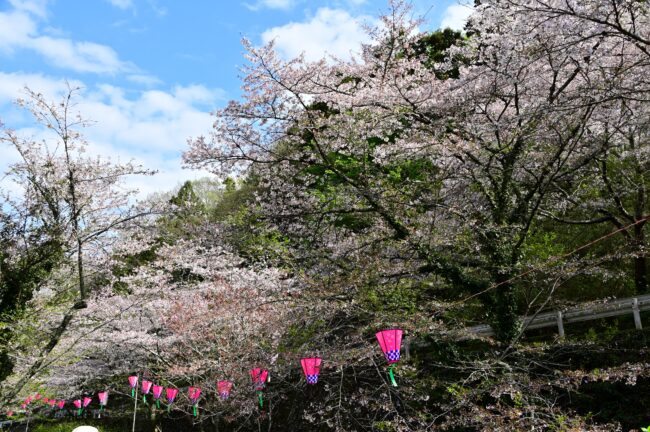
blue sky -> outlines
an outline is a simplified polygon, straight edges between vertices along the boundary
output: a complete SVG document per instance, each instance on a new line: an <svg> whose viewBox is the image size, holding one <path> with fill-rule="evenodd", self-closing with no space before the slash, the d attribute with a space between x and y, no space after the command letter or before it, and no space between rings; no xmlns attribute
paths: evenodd
<svg viewBox="0 0 650 432"><path fill-rule="evenodd" d="M64 90L66 80L83 88L78 101L81 114L97 122L84 132L91 143L89 151L118 159L134 159L160 172L155 180L134 180L133 186L140 188L143 194L173 188L185 179L200 177L206 173L181 170L180 158L189 137L208 134L212 120L209 112L240 96L238 69L244 62L240 39L245 36L257 46L275 38L279 53L288 58L304 51L308 58L318 58L326 52L344 57L365 39L362 23L371 23L388 7L385 0L184 0L0 0L0 121L29 136L40 137L42 132L32 128L28 117L11 104L25 85L54 99ZM426 28L432 29L444 26L460 28L471 10L454 0L414 0L414 12L419 15L426 14ZM16 156L4 145L0 150L0 171L4 171Z"/></svg>

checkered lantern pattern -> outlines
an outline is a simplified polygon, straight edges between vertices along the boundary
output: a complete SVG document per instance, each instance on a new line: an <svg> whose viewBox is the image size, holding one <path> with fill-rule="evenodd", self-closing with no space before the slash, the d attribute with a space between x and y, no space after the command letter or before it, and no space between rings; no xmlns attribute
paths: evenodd
<svg viewBox="0 0 650 432"><path fill-rule="evenodd" d="M390 350L386 352L384 352L386 360L390 363L392 362L396 362L400 360L400 351L398 350Z"/></svg>
<svg viewBox="0 0 650 432"><path fill-rule="evenodd" d="M301 364L308 384L315 384L318 382L318 378L320 371L322 360L321 358L301 358Z"/></svg>
<svg viewBox="0 0 650 432"><path fill-rule="evenodd" d="M306 376L307 383L310 384L316 384L318 381L318 375L316 374L310 374Z"/></svg>
<svg viewBox="0 0 650 432"><path fill-rule="evenodd" d="M387 361L390 364L398 362L400 359L400 351L403 332L401 329L388 329L377 332L376 335L378 341Z"/></svg>

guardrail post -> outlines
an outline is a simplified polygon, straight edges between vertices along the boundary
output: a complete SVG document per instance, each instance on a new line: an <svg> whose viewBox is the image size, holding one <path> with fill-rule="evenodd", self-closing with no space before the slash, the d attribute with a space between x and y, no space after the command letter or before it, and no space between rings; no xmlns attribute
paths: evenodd
<svg viewBox="0 0 650 432"><path fill-rule="evenodd" d="M632 305L632 309L634 320L635 326L637 330L641 330L642 329L642 325L639 308L638 300L637 298L633 298Z"/></svg>
<svg viewBox="0 0 650 432"><path fill-rule="evenodd" d="M563 323L563 316L561 311L558 311L557 314L557 320L558 334L560 338L564 338L565 336L564 328Z"/></svg>

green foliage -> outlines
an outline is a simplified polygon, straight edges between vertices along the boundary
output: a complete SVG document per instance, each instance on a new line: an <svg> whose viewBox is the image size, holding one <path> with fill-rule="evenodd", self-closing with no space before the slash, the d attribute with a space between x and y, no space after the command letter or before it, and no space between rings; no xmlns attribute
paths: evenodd
<svg viewBox="0 0 650 432"><path fill-rule="evenodd" d="M462 400L470 391L469 389L457 383L454 383L446 387L446 391L454 398L458 400Z"/></svg>
<svg viewBox="0 0 650 432"><path fill-rule="evenodd" d="M621 330L618 319L614 319L611 323L605 323L597 329L592 326L588 329L586 333L581 335L577 336L579 339L584 340L595 343L598 342L611 342L619 335Z"/></svg>
<svg viewBox="0 0 650 432"><path fill-rule="evenodd" d="M422 287L415 282L405 279L401 279L398 283L382 285L378 284L369 285L359 290L358 296L360 303L368 310L380 314L384 313L397 316L402 315L409 315L418 310L419 305L422 300Z"/></svg>
<svg viewBox="0 0 650 432"><path fill-rule="evenodd" d="M154 261L156 257L156 252L157 246L138 253L129 255L123 255L114 258L120 263L112 267L111 272L117 279L113 284L113 290L118 294L125 294L129 292L127 284L119 279L119 278L128 276L134 274L138 267L145 265Z"/></svg>
<svg viewBox="0 0 650 432"><path fill-rule="evenodd" d="M424 63L426 67L434 71L438 79L459 78L459 65L468 61L461 59L453 59L454 66L449 70L441 69L440 64L446 61L449 56L446 50L450 47L457 43L462 42L464 38L461 32L447 28L442 30L438 30L423 36L414 44L413 48L416 55L424 55L426 59Z"/></svg>
<svg viewBox="0 0 650 432"><path fill-rule="evenodd" d="M522 248L522 254L525 261L530 261L545 262L552 258L557 257L566 252L564 248L567 243L560 241L558 232L553 231L539 230L532 233L528 236L524 245Z"/></svg>
<svg viewBox="0 0 650 432"><path fill-rule="evenodd" d="M186 181L181 187L177 193L168 201L172 204L180 208L185 209L192 207L198 207L198 210L201 210L202 206L200 204L197 196L192 185L192 181Z"/></svg>
<svg viewBox="0 0 650 432"><path fill-rule="evenodd" d="M201 199L195 191L195 187L192 181L186 181L175 195L170 198L169 203L173 206L171 214L165 216L158 221L161 235L161 241L168 243L172 243L179 238L186 238L188 233L191 232L191 227L199 224L205 219L207 210L206 205Z"/></svg>
<svg viewBox="0 0 650 432"><path fill-rule="evenodd" d="M369 228L373 226L374 222L370 216L363 214L358 214L349 213L345 214L339 214L334 218L333 225L339 228L344 228L356 233L360 233Z"/></svg>
<svg viewBox="0 0 650 432"><path fill-rule="evenodd" d="M6 348L15 337L12 324L22 316L27 304L32 298L34 293L38 288L61 263L64 258L63 244L58 240L58 235L47 227L42 227L31 233L24 232L7 217L0 217L0 237L3 247L0 251L0 383L13 371L14 362Z"/></svg>
<svg viewBox="0 0 650 432"><path fill-rule="evenodd" d="M128 294L129 290L127 284L120 278L132 275L140 267L151 263L156 260L158 248L164 244L172 244L180 239L194 239L193 228L205 222L209 216L210 211L217 206L223 195L221 191L211 180L197 180L195 181L187 181L180 187L179 191L168 200L172 208L169 213L161 217L156 221L158 237L154 241L152 247L138 253L114 257L119 264L114 266L110 271L117 279L113 284L113 290L119 294ZM171 273L174 280L188 282L203 280L200 276L193 274L187 269L177 269Z"/></svg>
<svg viewBox="0 0 650 432"><path fill-rule="evenodd" d="M278 230L268 225L264 220L259 218L255 211L245 206L241 206L236 213L229 214L226 220L227 231L225 236L229 242L236 250L240 256L252 262L263 262L280 266L284 263L288 255L287 245L288 241Z"/></svg>
<svg viewBox="0 0 650 432"><path fill-rule="evenodd" d="M196 274L192 272L191 268L176 268L171 273L171 279L176 283L188 283L201 282L205 280L203 276Z"/></svg>
<svg viewBox="0 0 650 432"><path fill-rule="evenodd" d="M394 163L386 168L389 180L392 184L397 185L409 182L424 182L436 177L434 176L438 171L431 161L426 159L411 159Z"/></svg>
<svg viewBox="0 0 650 432"><path fill-rule="evenodd" d="M326 322L322 320L316 320L306 323L301 323L291 324L287 329L284 335L278 350L280 352L293 352L302 350L304 351L307 347L312 348L309 343L314 340L317 335L322 332L327 331Z"/></svg>
<svg viewBox="0 0 650 432"><path fill-rule="evenodd" d="M393 431L397 430L394 424L389 421L378 421L373 423L373 430L389 432L389 431Z"/></svg>
<svg viewBox="0 0 650 432"><path fill-rule="evenodd" d="M346 185L347 179L358 180L366 167L366 163L372 162L369 158L365 160L360 159L351 155L347 155L337 151L328 153L326 159L329 164L313 164L309 165L304 169L304 173L309 174L317 178L317 181L308 186L314 189L323 192L327 191L332 186Z"/></svg>
<svg viewBox="0 0 650 432"><path fill-rule="evenodd" d="M288 259L288 239L261 217L254 199L254 195L259 188L253 175L245 181L238 183L229 178L225 180L225 189L211 211L209 217L213 220L223 223L225 238L240 256L251 262L262 262L268 264L272 264L282 267Z"/></svg>
<svg viewBox="0 0 650 432"><path fill-rule="evenodd" d="M217 221L226 221L232 215L239 213L243 207L247 208L253 201L255 191L257 191L257 183L253 177L250 177L245 181L238 183L231 178L225 178L224 183L225 189L212 208L210 218Z"/></svg>
<svg viewBox="0 0 650 432"><path fill-rule="evenodd" d="M552 422L549 426L549 430L556 432L568 432L570 429L570 420L567 415L561 414L554 417Z"/></svg>

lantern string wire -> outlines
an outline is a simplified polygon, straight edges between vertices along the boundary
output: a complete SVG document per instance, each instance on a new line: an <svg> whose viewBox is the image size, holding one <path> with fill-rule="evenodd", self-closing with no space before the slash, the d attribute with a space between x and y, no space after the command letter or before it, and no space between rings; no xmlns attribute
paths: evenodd
<svg viewBox="0 0 650 432"><path fill-rule="evenodd" d="M564 259L574 254L590 247L614 235L627 230L637 225L645 222L649 220L650 216L645 217L637 220L625 226L621 227L602 236L586 243L569 252L553 257L542 263L512 277L506 280L496 283L491 284L488 288L477 293L472 294L454 303L460 304L486 293L503 285L508 284L529 274L547 267L556 262Z"/></svg>

